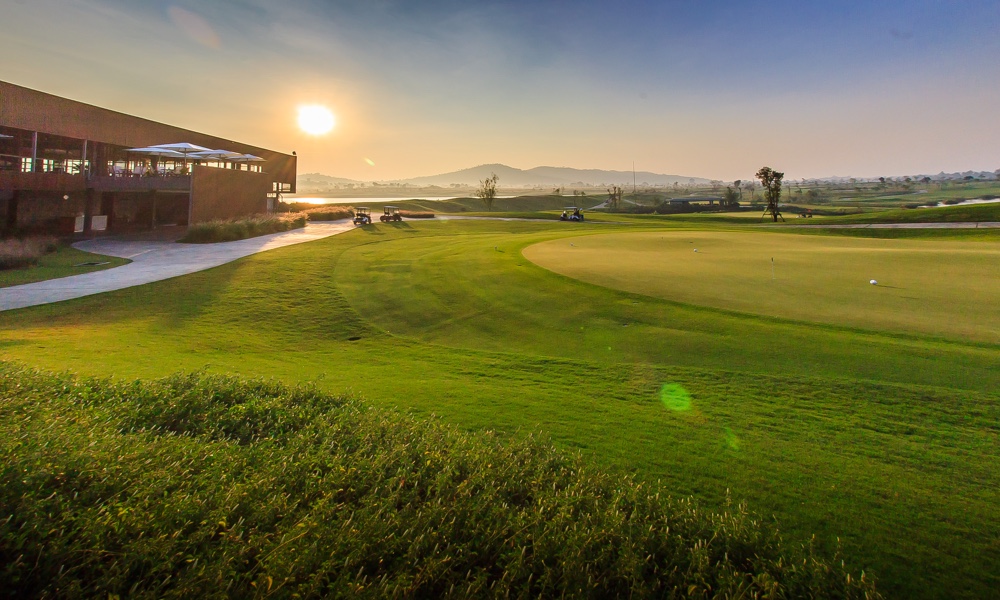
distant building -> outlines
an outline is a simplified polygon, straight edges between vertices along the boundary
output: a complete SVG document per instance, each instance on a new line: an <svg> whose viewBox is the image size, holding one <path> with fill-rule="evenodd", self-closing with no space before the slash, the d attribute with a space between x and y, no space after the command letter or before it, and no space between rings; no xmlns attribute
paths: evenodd
<svg viewBox="0 0 1000 600"><path fill-rule="evenodd" d="M120 113L0 81L0 230L42 231L63 234L147 229L170 224L186 225L214 219L229 218L272 210L278 193L295 193L297 157ZM128 152L128 149L182 142L261 158L250 163L161 157Z"/></svg>

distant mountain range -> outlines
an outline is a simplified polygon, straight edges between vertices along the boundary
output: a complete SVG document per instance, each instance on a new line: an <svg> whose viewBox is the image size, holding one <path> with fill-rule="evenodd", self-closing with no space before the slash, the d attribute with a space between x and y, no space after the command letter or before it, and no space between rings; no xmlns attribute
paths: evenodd
<svg viewBox="0 0 1000 600"><path fill-rule="evenodd" d="M500 164L488 164L443 174L390 181L385 183L408 184L418 186L438 186L445 187L455 184L470 186L478 186L480 182L495 173L499 179L499 187L524 187L543 186L560 187L576 185L591 186L632 185L634 172L592 169L578 169L562 167L537 167L527 170L519 169ZM710 179L636 171L633 180L640 185L704 184L709 183ZM357 184L362 182L316 173L299 175L298 185L304 188L345 184Z"/></svg>
<svg viewBox="0 0 1000 600"><path fill-rule="evenodd" d="M495 173L499 177L499 187L558 187L619 185L623 187L630 186L633 181L633 171L622 171L542 166L524 170L501 164L488 164L443 174L406 179L378 182L384 184L424 187L448 187L453 185L477 187L481 181ZM349 185L371 184L371 181L361 181L315 173L298 175L298 187L305 191L317 191ZM634 175L634 181L639 185L671 185L675 183L701 185L711 184L711 179L637 171ZM959 180L969 176L979 179L994 179L1000 177L1000 171L993 173L986 171L972 171L927 175L934 181ZM848 183L852 178L843 175L808 180L835 183ZM909 176L914 180L922 179L924 174ZM858 181L874 181L878 178L859 178Z"/></svg>
<svg viewBox="0 0 1000 600"><path fill-rule="evenodd" d="M453 172L431 176L412 178L405 182L420 185L448 185L454 183L474 186L494 173L498 176L500 186L524 187L529 186L557 186L588 185L592 186L633 184L633 172L592 169L580 169L542 166L526 170L519 169L500 164L488 164ZM676 182L701 184L708 183L708 179L639 171L634 173L634 181L641 185L671 185Z"/></svg>

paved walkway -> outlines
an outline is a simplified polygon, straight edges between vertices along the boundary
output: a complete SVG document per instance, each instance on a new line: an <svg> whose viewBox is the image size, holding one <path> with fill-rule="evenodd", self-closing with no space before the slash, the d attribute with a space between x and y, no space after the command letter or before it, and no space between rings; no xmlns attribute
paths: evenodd
<svg viewBox="0 0 1000 600"><path fill-rule="evenodd" d="M307 224L305 228L236 241L210 244L180 244L171 240L107 238L89 240L76 243L74 247L83 251L131 259L131 263L115 268L62 278L0 289L0 311L4 311L72 299L149 283L209 269L257 253L328 237L355 228L349 219L339 221Z"/></svg>

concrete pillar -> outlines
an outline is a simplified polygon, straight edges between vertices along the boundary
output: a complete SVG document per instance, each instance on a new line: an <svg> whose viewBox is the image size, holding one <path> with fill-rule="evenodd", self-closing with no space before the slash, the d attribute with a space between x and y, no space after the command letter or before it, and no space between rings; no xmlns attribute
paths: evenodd
<svg viewBox="0 0 1000 600"><path fill-rule="evenodd" d="M85 219L84 224L84 233L88 234L92 232L92 218L96 210L99 210L101 202L101 193L91 188L86 189L85 204L85 208L84 215Z"/></svg>
<svg viewBox="0 0 1000 600"><path fill-rule="evenodd" d="M89 170L86 169L88 146L88 140L83 140L81 157L80 174L85 176L85 178L89 180L90 176Z"/></svg>
<svg viewBox="0 0 1000 600"><path fill-rule="evenodd" d="M150 222L151 229L156 229L156 206L157 194L156 190L152 190L149 194L151 199L151 224Z"/></svg>
<svg viewBox="0 0 1000 600"><path fill-rule="evenodd" d="M37 157L38 143L38 132L32 132L32 163L31 172L39 172Z"/></svg>
<svg viewBox="0 0 1000 600"><path fill-rule="evenodd" d="M8 200L7 209L7 221L6 225L8 230L16 229L18 220L17 216L20 191L15 189L10 200Z"/></svg>

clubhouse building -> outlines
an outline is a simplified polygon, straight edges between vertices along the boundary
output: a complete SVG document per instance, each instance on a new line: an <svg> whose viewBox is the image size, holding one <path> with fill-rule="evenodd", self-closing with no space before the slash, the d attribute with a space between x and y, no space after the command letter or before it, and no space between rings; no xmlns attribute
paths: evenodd
<svg viewBox="0 0 1000 600"><path fill-rule="evenodd" d="M295 192L296 156L253 146L121 113L0 81L0 231L37 231L64 235L143 230L168 225L185 225L272 211L280 194Z"/></svg>

